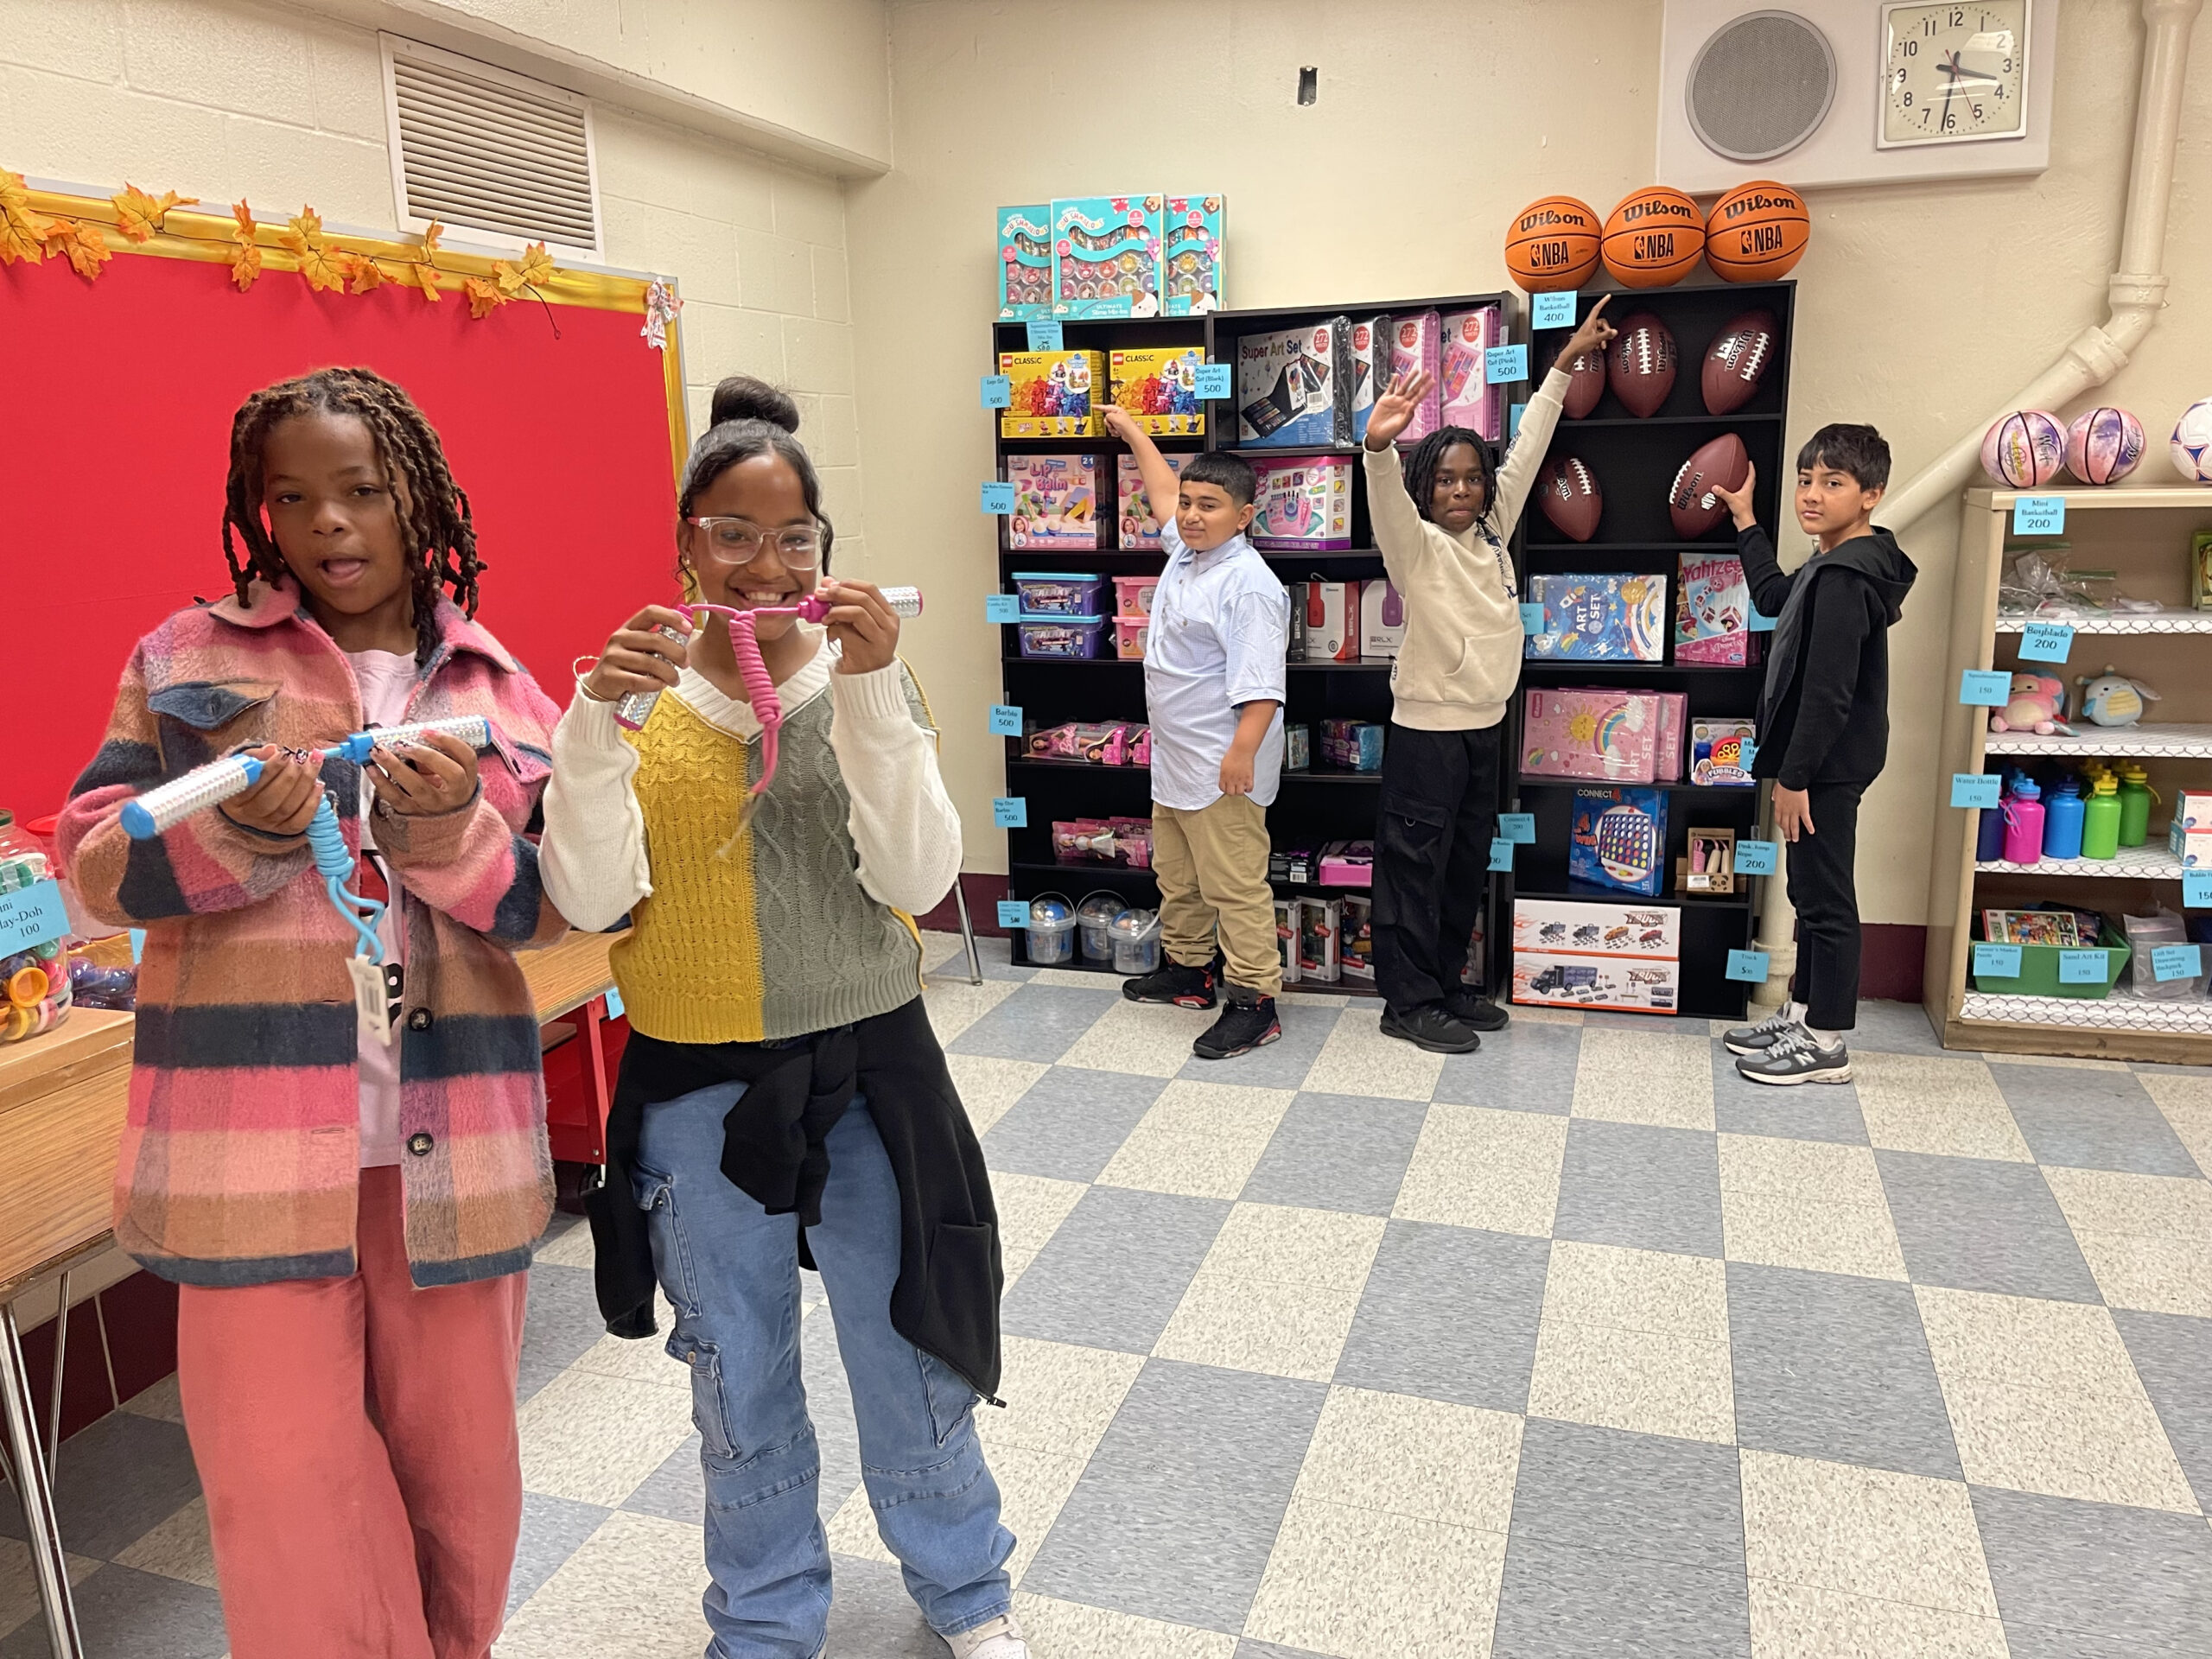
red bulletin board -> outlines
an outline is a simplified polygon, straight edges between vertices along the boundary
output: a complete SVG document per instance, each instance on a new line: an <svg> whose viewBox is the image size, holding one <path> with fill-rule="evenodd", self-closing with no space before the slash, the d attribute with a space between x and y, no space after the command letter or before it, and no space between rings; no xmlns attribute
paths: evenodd
<svg viewBox="0 0 2212 1659"><path fill-rule="evenodd" d="M221 258L232 221L180 210L143 251L108 232L116 256L87 283L60 258L0 266L0 804L24 820L55 810L100 741L122 666L136 639L176 608L230 591L219 533L232 415L246 394L280 379L330 365L368 365L405 386L441 433L456 480L469 495L486 568L479 617L565 705L573 658L594 649L627 613L672 590L673 456L681 449L683 421L674 326L664 353L641 338L645 283L589 272L559 272L543 286L549 304L526 295L477 321L457 283L488 262L441 252L457 284L437 303L397 281L364 295L313 290L270 242L265 267L249 293L238 292ZM107 213L108 203L35 196L46 213ZM401 257L404 245L331 236L331 245Z"/></svg>

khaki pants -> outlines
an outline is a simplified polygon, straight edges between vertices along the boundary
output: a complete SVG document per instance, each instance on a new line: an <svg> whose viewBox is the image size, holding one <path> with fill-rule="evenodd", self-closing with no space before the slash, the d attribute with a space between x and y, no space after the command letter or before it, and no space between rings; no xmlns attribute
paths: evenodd
<svg viewBox="0 0 2212 1659"><path fill-rule="evenodd" d="M1246 796L1224 796L1205 809L1191 812L1153 803L1153 858L1161 896L1162 942L1167 957L1184 966L1205 966L1214 957L1217 931L1230 984L1274 996L1281 988L1281 960L1267 872L1269 850L1265 810Z"/></svg>

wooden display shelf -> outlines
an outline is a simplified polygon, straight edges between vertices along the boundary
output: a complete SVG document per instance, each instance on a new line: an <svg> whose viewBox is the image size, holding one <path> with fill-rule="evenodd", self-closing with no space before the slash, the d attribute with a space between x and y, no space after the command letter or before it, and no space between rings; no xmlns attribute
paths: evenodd
<svg viewBox="0 0 2212 1659"><path fill-rule="evenodd" d="M1983 772L2008 757L2038 766L2088 755L2141 760L2169 806L2177 788L2212 789L2211 614L2189 607L2190 536L2212 526L2212 490L2127 486L2020 492L1977 487L1964 494L1944 681L1951 699L1966 670L2037 670L2073 682L2110 664L2159 690L2156 721L2113 729L2077 723L2078 736L1988 731L1989 710L1947 700L1941 715L1936 766L1939 804L1948 802L1951 774ZM2117 995L2101 1001L1984 995L1971 988L1972 929L1980 908L2067 894L2102 910L2152 897L2174 906L2182 867L2166 849L2164 812L2157 809L2149 842L2111 860L1976 861L1977 811L1939 804L1932 841L1924 978L1924 1006L1947 1047L2197 1065L2212 1064L2212 1001L2158 1001ZM1998 588L2008 556L2050 543L2011 535L2012 508L2025 494L2063 495L2067 506L2063 538L2075 567L2114 570L2122 593L2161 607L2154 612L2028 617L1999 613ZM2017 652L2029 622L2065 622L2076 635L2064 664L2020 662ZM2175 885L2113 890L2113 880Z"/></svg>

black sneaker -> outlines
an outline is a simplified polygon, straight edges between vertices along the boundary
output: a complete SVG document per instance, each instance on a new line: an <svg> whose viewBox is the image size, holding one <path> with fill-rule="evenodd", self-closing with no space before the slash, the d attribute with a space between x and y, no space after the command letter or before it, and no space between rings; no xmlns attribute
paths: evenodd
<svg viewBox="0 0 2212 1659"><path fill-rule="evenodd" d="M1808 1031L1798 1027L1771 1045L1762 1053L1745 1056L1737 1061L1738 1074L1750 1081L1773 1085L1792 1085L1807 1083L1840 1084L1851 1081L1852 1071L1846 1046L1840 1040L1832 1047L1821 1048Z"/></svg>
<svg viewBox="0 0 2212 1659"><path fill-rule="evenodd" d="M1281 1036L1274 997L1231 985L1227 988L1227 1005L1214 1024L1192 1044L1196 1057L1213 1060L1236 1057L1276 1040Z"/></svg>
<svg viewBox="0 0 2212 1659"><path fill-rule="evenodd" d="M1790 1033L1801 1029L1802 1022L1788 1013L1786 1004L1784 1008L1751 1026L1729 1029L1723 1037L1724 1046L1732 1054L1738 1056L1757 1056L1767 1052Z"/></svg>
<svg viewBox="0 0 2212 1659"><path fill-rule="evenodd" d="M1379 1025L1382 1035L1409 1041L1425 1051L1446 1054L1471 1053L1480 1048L1480 1037L1473 1028L1441 1007L1431 1005L1402 1014L1395 1009L1385 1010Z"/></svg>
<svg viewBox="0 0 2212 1659"><path fill-rule="evenodd" d="M1124 981L1122 989L1125 999L1138 1002L1164 1004L1195 1009L1210 1009L1217 1005L1216 976L1212 965L1189 967L1168 961L1154 972Z"/></svg>
<svg viewBox="0 0 2212 1659"><path fill-rule="evenodd" d="M1480 1033L1494 1033L1506 1028L1510 1022L1510 1016L1506 1009L1478 993L1464 989L1447 998L1444 1007L1452 1018Z"/></svg>

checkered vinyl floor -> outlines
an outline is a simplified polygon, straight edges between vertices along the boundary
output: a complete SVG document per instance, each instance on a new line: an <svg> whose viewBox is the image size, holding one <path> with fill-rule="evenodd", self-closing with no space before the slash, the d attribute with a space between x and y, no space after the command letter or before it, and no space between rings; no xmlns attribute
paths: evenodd
<svg viewBox="0 0 2212 1659"><path fill-rule="evenodd" d="M1007 1410L978 1412L1018 1546L1018 1601L1040 1659L1399 1659L1399 1655L1803 1659L2202 1659L2212 1640L2212 1077L2202 1071L1945 1055L1915 1007L1870 1006L1855 1038L1853 1086L1775 1090L1741 1083L1706 1023L1524 1011L1478 1056L1443 1059L1380 1038L1370 999L1287 998L1282 1041L1244 1059L1209 1065L1187 1052L1206 1016L1126 1004L1097 976L1009 967L1001 946L976 988L934 936L930 1004L992 1166L1007 1238ZM652 1344L605 1338L592 1309L587 1236L571 1225L550 1237L534 1271L520 1408L529 1500L503 1658L683 1656L703 1648L699 1485L686 1372ZM63 1520L94 1655L211 1656L225 1651L200 1504L170 1385L76 1438L63 1452ZM839 1589L831 1655L941 1659L873 1534L831 1322L803 1326ZM41 1652L19 1543L0 1547L0 1659Z"/></svg>

